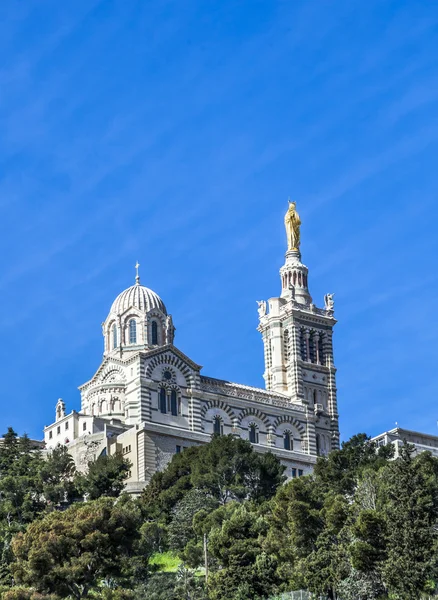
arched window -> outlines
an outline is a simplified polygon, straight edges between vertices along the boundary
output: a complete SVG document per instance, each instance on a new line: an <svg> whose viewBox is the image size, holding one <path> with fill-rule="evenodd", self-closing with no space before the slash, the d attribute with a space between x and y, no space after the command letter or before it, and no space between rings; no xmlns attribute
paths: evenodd
<svg viewBox="0 0 438 600"><path fill-rule="evenodd" d="M167 410L166 403L166 389L164 388L160 388L159 397L159 406L161 413L166 414Z"/></svg>
<svg viewBox="0 0 438 600"><path fill-rule="evenodd" d="M258 443L258 439L259 439L257 426L255 424L251 424L249 428L249 441L252 443Z"/></svg>
<svg viewBox="0 0 438 600"><path fill-rule="evenodd" d="M312 330L309 340L309 348L310 356L308 356L308 361L314 363L316 363L316 357L315 338L314 333Z"/></svg>
<svg viewBox="0 0 438 600"><path fill-rule="evenodd" d="M319 455L320 455L321 446L320 441L320 436L318 433L316 436L316 454Z"/></svg>
<svg viewBox="0 0 438 600"><path fill-rule="evenodd" d="M305 330L302 328L300 331L300 345L301 359L305 361L306 359L307 361L306 343L305 334Z"/></svg>
<svg viewBox="0 0 438 600"><path fill-rule="evenodd" d="M112 329L113 341L113 348L116 348L118 344L117 343L117 326L118 325L114 324Z"/></svg>
<svg viewBox="0 0 438 600"><path fill-rule="evenodd" d="M178 414L177 396L177 392L174 390L171 391L170 403L171 413L173 416L177 416Z"/></svg>
<svg viewBox="0 0 438 600"><path fill-rule="evenodd" d="M136 344L137 340L136 331L136 323L135 319L131 319L129 322L129 340L130 344Z"/></svg>
<svg viewBox="0 0 438 600"><path fill-rule="evenodd" d="M291 436L290 432L286 431L287 432L284 432L283 440L284 442L284 449L287 450L292 450L293 448L293 440L291 437Z"/></svg>
<svg viewBox="0 0 438 600"><path fill-rule="evenodd" d="M158 329L157 322L155 321L153 321L151 327L152 346L153 345L158 345Z"/></svg>
<svg viewBox="0 0 438 600"><path fill-rule="evenodd" d="M323 365L325 361L324 350L324 343L323 334L321 334L318 341L319 349L319 356L320 364Z"/></svg>
<svg viewBox="0 0 438 600"><path fill-rule="evenodd" d="M223 426L221 418L219 416L215 416L213 420L213 433L217 435L222 435L223 433Z"/></svg>

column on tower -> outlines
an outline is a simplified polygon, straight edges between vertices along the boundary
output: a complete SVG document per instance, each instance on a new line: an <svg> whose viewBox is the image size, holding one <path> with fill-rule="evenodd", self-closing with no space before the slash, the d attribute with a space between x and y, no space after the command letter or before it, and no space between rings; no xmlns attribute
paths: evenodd
<svg viewBox="0 0 438 600"><path fill-rule="evenodd" d="M314 412L307 406L306 416L307 428L307 452L314 455L317 454L316 435L316 422L315 424L316 418Z"/></svg>
<svg viewBox="0 0 438 600"><path fill-rule="evenodd" d="M339 448L339 419L337 403L336 370L333 358L333 342L332 337L334 331L330 330L325 333L323 346L326 357L326 365L329 371L328 378L328 410L330 417L331 425L332 449L336 449Z"/></svg>
<svg viewBox="0 0 438 600"><path fill-rule="evenodd" d="M271 365L269 370L270 374L270 389L277 392L283 393L287 392L286 369L285 342L284 335L283 319L280 310L285 301L280 298L271 298L269 301L269 309L268 322L269 332L268 336L270 344L270 353Z"/></svg>
<svg viewBox="0 0 438 600"><path fill-rule="evenodd" d="M295 322L292 317L290 317L288 326L291 343L289 362L287 370L287 392L291 399L296 402L304 400L304 393L301 368L301 354L300 339L301 333L299 324Z"/></svg>

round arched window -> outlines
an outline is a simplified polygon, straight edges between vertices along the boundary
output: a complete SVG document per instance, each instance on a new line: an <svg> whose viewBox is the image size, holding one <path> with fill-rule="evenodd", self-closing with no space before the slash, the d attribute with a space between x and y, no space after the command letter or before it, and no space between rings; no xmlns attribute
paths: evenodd
<svg viewBox="0 0 438 600"><path fill-rule="evenodd" d="M258 443L259 441L258 429L256 425L257 424L251 424L249 428L249 441L252 443Z"/></svg>
<svg viewBox="0 0 438 600"><path fill-rule="evenodd" d="M129 340L130 344L136 344L137 340L136 331L136 323L135 319L131 319L129 322Z"/></svg>
<svg viewBox="0 0 438 600"><path fill-rule="evenodd" d="M151 339L152 345L158 345L158 326L156 321L153 321L151 327L152 341Z"/></svg>

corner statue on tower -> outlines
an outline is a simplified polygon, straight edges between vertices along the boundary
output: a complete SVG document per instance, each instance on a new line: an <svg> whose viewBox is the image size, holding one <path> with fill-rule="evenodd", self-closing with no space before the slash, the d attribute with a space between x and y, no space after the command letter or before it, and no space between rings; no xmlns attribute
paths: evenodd
<svg viewBox="0 0 438 600"><path fill-rule="evenodd" d="M296 209L296 201L291 202L289 199L289 207L287 212L285 216L285 224L287 239L288 247L288 251L293 250L298 251L300 244L300 227L301 223L299 215Z"/></svg>

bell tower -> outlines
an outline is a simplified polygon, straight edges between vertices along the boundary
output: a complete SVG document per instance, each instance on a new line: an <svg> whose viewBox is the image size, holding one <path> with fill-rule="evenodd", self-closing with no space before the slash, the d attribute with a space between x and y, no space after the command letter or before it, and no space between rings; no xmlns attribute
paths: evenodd
<svg viewBox="0 0 438 600"><path fill-rule="evenodd" d="M314 434L309 437L310 450L318 454L324 454L331 450L339 447L339 431L336 386L332 338L335 323L333 294L326 294L324 301L324 308L319 308L314 304L308 288L308 268L301 262L300 235L301 220L296 209L296 202L290 202L285 218L287 245L284 265L280 268L281 294L266 301L259 301L259 325L258 330L262 335L264 347L265 367L264 376L266 389L288 396L291 403L296 403L306 407L309 424L313 424Z"/></svg>

